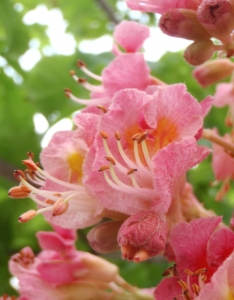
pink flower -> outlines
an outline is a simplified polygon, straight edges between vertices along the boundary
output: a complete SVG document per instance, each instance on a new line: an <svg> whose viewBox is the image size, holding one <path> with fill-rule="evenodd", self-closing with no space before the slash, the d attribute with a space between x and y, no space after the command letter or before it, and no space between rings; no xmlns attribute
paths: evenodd
<svg viewBox="0 0 234 300"><path fill-rule="evenodd" d="M230 229L224 228L217 228L221 221L221 217L211 217L207 218L202 218L194 220L189 223L182 222L174 226L171 231L169 238L169 244L165 253L168 258L176 263L175 267L170 269L167 273L171 273L172 277L163 279L162 281L156 289L154 294L157 300L169 299L175 297L179 299L183 299L181 295L185 295L189 299L207 299L203 290L207 291L206 287L210 286L209 282L215 280L217 275L223 267L223 263L226 264L226 260L230 255L232 256L234 241L234 234ZM213 299L227 299L220 296Z"/></svg>
<svg viewBox="0 0 234 300"><path fill-rule="evenodd" d="M141 48L145 40L149 37L150 33L149 29L147 26L140 24L136 22L128 21L122 21L120 24L115 27L114 33L113 35L115 42L128 52L130 53L139 51Z"/></svg>
<svg viewBox="0 0 234 300"><path fill-rule="evenodd" d="M57 232L39 232L37 235L40 245L43 249L36 258L29 248L25 249L11 258L9 265L11 273L17 277L19 281L19 285L20 299L29 300L54 299L63 300L69 299L74 300L78 297L82 300L88 300L92 299L103 300L117 299L122 296L127 298L136 299L138 295L145 295L146 299L152 300L152 296L131 286L121 278L118 272L118 267L103 259L85 252L75 250L75 242L76 236L74 231L55 227Z"/></svg>
<svg viewBox="0 0 234 300"><path fill-rule="evenodd" d="M88 195L83 184L83 162L96 133L96 125L99 119L98 115L85 113L76 116L75 121L79 128L74 131L63 131L55 134L47 147L41 152L41 160L44 170L40 168L33 162L32 157L24 161L29 169L25 176L23 172L17 176L21 183L20 187L14 187L9 191L9 195L14 198L25 197L29 197L39 205L40 209L36 211L32 210L21 216L19 221L27 221L40 213L44 214L47 220L53 223L66 228L83 228L99 222L102 217L100 216L101 210L97 202ZM39 190L26 180L26 175L33 184L41 186ZM90 130L87 135L87 128Z"/></svg>
<svg viewBox="0 0 234 300"><path fill-rule="evenodd" d="M104 130L95 142L88 155L85 164L85 185L89 187L89 192L100 204L109 209L114 210L130 215L142 210L153 210L158 213L166 213L170 206L175 182L190 168L206 157L209 151L205 148L197 146L194 137L202 127L203 119L203 108L186 90L184 85L173 85L165 87L159 87L152 90L152 95L133 89L122 90L117 93L109 110L102 118L99 125L99 130ZM99 169L103 171L103 175L98 173Z"/></svg>
<svg viewBox="0 0 234 300"><path fill-rule="evenodd" d="M86 66L83 62L79 61L78 66L84 73L101 83L100 85L92 85L85 79L77 77L75 72L71 70L71 74L75 81L79 82L85 88L91 92L91 100L80 99L74 96L69 88L64 90L67 97L81 104L92 106L103 105L108 107L115 92L122 89L129 88L136 88L140 90L146 90L149 85L154 84L163 84L158 80L150 76L150 70L146 63L142 53L137 52L142 46L144 41L149 35L149 29L147 26L139 24L135 22L124 21L117 25L114 34L114 38L117 44L114 44L113 49L114 54L117 56L107 67L103 69L101 76L94 74L86 68ZM121 52L118 46L121 46L126 52Z"/></svg>

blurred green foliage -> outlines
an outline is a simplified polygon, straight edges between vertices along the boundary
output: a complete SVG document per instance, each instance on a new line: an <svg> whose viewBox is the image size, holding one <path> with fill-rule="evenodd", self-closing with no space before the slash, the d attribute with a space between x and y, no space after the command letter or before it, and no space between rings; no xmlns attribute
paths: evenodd
<svg viewBox="0 0 234 300"><path fill-rule="evenodd" d="M89 94L76 84L69 75L69 71L75 68L77 59L83 59L92 70L99 74L112 58L110 53L95 55L80 53L77 47L75 53L69 56L60 55L46 56L42 53L43 47L51 43L46 33L47 26L35 23L29 26L24 24L23 19L27 12L34 9L39 5L46 5L49 10L59 8L68 24L67 31L73 34L77 44L85 39L93 39L112 32L114 24L110 17L100 4L100 1L89 0L85 1L39 0L1 0L0 11L0 166L0 271L0 295L4 293L15 294L9 283L9 274L7 268L7 263L10 256L29 244L35 252L39 251L35 235L38 230L49 230L50 226L40 216L25 224L18 224L17 220L20 215L32 207L31 200L16 200L8 198L8 189L17 184L12 174L14 169L22 168L21 162L26 156L27 151L35 152L35 157L39 159L40 145L43 135L36 133L34 129L33 116L36 112L42 113L49 122L50 127L64 117L71 117L73 112L81 107L75 104L64 96L63 89L68 86L81 98L86 98ZM184 82L187 86L189 91L199 100L214 92L214 87L201 89L192 77L191 73L193 68L185 63L181 52L177 53L167 53L157 63L149 63L153 75L168 83ZM198 167L189 172L188 177L193 184L196 195L204 203L207 208L215 210L227 220L231 216L232 192L228 194L222 203L215 203L214 198L218 188L210 187L210 182L214 180L209 158ZM115 257L107 257L120 266L122 275L131 283L140 287L146 287L155 286L166 266L164 260L158 259L139 264L127 263L121 260L118 253ZM39 48L43 58L28 73L21 68L18 60L29 48L31 39L36 39L40 42ZM222 134L226 131L223 124L226 110L213 109L205 122L206 127L217 126ZM131 19L131 15L128 10L120 10L119 7L124 1L110 0L106 1L115 20ZM85 235L81 233L78 245L80 249L90 249L85 239ZM154 14L144 15L144 22L150 25L156 23Z"/></svg>

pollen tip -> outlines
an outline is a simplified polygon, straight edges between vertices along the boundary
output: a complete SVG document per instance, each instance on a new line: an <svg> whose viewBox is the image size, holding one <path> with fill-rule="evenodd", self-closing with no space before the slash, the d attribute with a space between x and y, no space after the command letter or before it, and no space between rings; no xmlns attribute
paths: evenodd
<svg viewBox="0 0 234 300"><path fill-rule="evenodd" d="M21 177L26 180L26 178L25 173L21 170L14 170L14 173L13 174L15 178L19 181L21 180Z"/></svg>
<svg viewBox="0 0 234 300"><path fill-rule="evenodd" d="M76 74L74 70L72 70L68 73L72 76L74 76Z"/></svg>
<svg viewBox="0 0 234 300"><path fill-rule="evenodd" d="M148 133L146 132L142 132L144 133L139 134L137 138L137 141L139 145L142 141L144 141L148 135Z"/></svg>
<svg viewBox="0 0 234 300"><path fill-rule="evenodd" d="M52 215L55 216L61 215L66 212L69 206L68 202L64 202L64 200L62 199L60 199L54 204L53 209Z"/></svg>
<svg viewBox="0 0 234 300"><path fill-rule="evenodd" d="M96 107L101 110L105 113L107 112L106 106L105 108L103 105L97 105Z"/></svg>
<svg viewBox="0 0 234 300"><path fill-rule="evenodd" d="M137 133L132 136L132 140L137 140L140 134L141 133Z"/></svg>
<svg viewBox="0 0 234 300"><path fill-rule="evenodd" d="M129 170L128 169L127 175L129 175L137 171L138 170L133 168Z"/></svg>
<svg viewBox="0 0 234 300"><path fill-rule="evenodd" d="M108 139L108 134L104 131L100 131L100 134L102 138L107 139Z"/></svg>
<svg viewBox="0 0 234 300"><path fill-rule="evenodd" d="M86 67L85 61L84 63L82 60L78 60L77 65L78 68Z"/></svg>
<svg viewBox="0 0 234 300"><path fill-rule="evenodd" d="M22 160L22 163L27 166L30 170L35 171L36 171L38 167L36 167L38 166L34 163L35 162L30 159L25 159L27 160Z"/></svg>
<svg viewBox="0 0 234 300"><path fill-rule="evenodd" d="M28 159L29 159L33 160L34 158L34 153L30 151L28 151L27 154Z"/></svg>
<svg viewBox="0 0 234 300"><path fill-rule="evenodd" d="M29 221L30 220L36 216L37 215L37 211L35 210L29 210L29 211L21 215L18 219L18 221L22 223L25 222Z"/></svg>
<svg viewBox="0 0 234 300"><path fill-rule="evenodd" d="M110 162L114 165L116 165L116 164L115 160L111 157L110 156L106 156L105 159Z"/></svg>
<svg viewBox="0 0 234 300"><path fill-rule="evenodd" d="M117 130L114 135L117 140L120 140L121 138L120 134Z"/></svg>
<svg viewBox="0 0 234 300"><path fill-rule="evenodd" d="M78 78L77 82L78 80L78 83L83 84L87 82L88 81L84 78Z"/></svg>
<svg viewBox="0 0 234 300"><path fill-rule="evenodd" d="M108 166L104 166L100 167L101 168L97 171L101 172L109 169L111 168Z"/></svg>

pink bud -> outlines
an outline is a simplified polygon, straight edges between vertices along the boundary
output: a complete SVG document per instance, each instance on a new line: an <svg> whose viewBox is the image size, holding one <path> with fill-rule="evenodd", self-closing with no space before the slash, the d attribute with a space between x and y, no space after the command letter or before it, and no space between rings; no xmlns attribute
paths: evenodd
<svg viewBox="0 0 234 300"><path fill-rule="evenodd" d="M231 42L230 38L230 34L234 28L234 12L230 1L226 0L204 0L198 9L197 13L198 19L201 23L204 28L213 36L227 43Z"/></svg>
<svg viewBox="0 0 234 300"><path fill-rule="evenodd" d="M193 75L198 82L202 87L205 87L210 85L218 81L223 79L228 76L232 73L234 69L234 65L230 60L226 59L218 59L216 60L207 62L202 65L198 67L193 71Z"/></svg>
<svg viewBox="0 0 234 300"><path fill-rule="evenodd" d="M198 40L194 42L190 45L187 48L184 53L184 57L187 62L192 65L197 66L202 64L211 58L213 54L215 51L215 47L212 41L207 39L208 40Z"/></svg>
<svg viewBox="0 0 234 300"><path fill-rule="evenodd" d="M158 254L164 249L167 238L167 234L168 230L166 222L160 219L157 214L151 211L140 211L127 219L122 225L118 233L118 241L122 251L122 257L137 262L145 260Z"/></svg>
<svg viewBox="0 0 234 300"><path fill-rule="evenodd" d="M101 224L96 226L88 232L87 238L90 244L95 251L99 253L107 253L119 250L119 246L117 240L117 236L119 229L123 222L124 221L112 221L108 222L105 222Z"/></svg>
<svg viewBox="0 0 234 300"><path fill-rule="evenodd" d="M209 39L211 36L201 25L197 18L196 12L192 10L184 9L170 9L162 15L159 22L159 26L164 33L170 36L183 38L191 40L205 39Z"/></svg>

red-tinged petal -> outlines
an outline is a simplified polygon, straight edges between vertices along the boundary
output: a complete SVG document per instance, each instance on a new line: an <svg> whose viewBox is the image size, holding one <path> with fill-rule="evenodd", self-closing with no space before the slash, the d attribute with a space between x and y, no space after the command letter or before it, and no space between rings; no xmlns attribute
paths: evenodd
<svg viewBox="0 0 234 300"><path fill-rule="evenodd" d="M68 247L73 245L73 240L66 240L61 237L58 233L54 232L43 232L41 231L36 234L40 247L45 250L53 250L59 252L65 251Z"/></svg>
<svg viewBox="0 0 234 300"><path fill-rule="evenodd" d="M150 32L148 27L144 25L135 22L127 21L123 21L118 25L116 26L113 37L116 42L128 52L135 52L139 50L142 46L146 38L149 37Z"/></svg>
<svg viewBox="0 0 234 300"><path fill-rule="evenodd" d="M103 84L105 88L108 95L113 96L115 92L116 92L122 89L129 88L136 88L140 90L145 90L151 81L150 76L149 69L144 59L143 54L139 53L129 54L124 54L120 55L113 60L103 71L102 75L103 79Z"/></svg>
<svg viewBox="0 0 234 300"><path fill-rule="evenodd" d="M214 230L218 225L222 219L221 217L210 217L206 218L199 218L194 220L189 223L183 222L176 224L171 230L169 241L173 249L176 259L177 269L182 279L186 277L184 270L188 269L194 272L195 271L201 268L208 268L207 257L207 245L210 237ZM209 278L216 269L210 267L206 274Z"/></svg>
<svg viewBox="0 0 234 300"><path fill-rule="evenodd" d="M176 299L181 300L184 298L178 296L182 294L182 290L180 285L178 283L178 278L174 277L169 277L171 278L166 278L162 280L156 288L154 295L155 299L159 300Z"/></svg>
<svg viewBox="0 0 234 300"><path fill-rule="evenodd" d="M234 232L227 228L221 228L212 234L209 240L208 249L208 253L207 260L209 264L213 267L219 267L229 255L233 252L234 246Z"/></svg>
<svg viewBox="0 0 234 300"><path fill-rule="evenodd" d="M78 276L73 275L78 272L80 271L84 278L87 272L87 271L84 267L82 263L83 262L77 261L78 262L73 261L69 262L70 261L58 261L54 260L56 261L46 262L42 262L37 266L37 270L39 273L41 278L46 281L52 284L63 284L71 282L77 279Z"/></svg>
<svg viewBox="0 0 234 300"><path fill-rule="evenodd" d="M234 268L234 253L232 253L224 262L218 269L214 274L211 279L211 282L205 285L201 290L198 297L197 296L196 300L232 300L234 297L234 286L233 282L234 276L233 272Z"/></svg>

